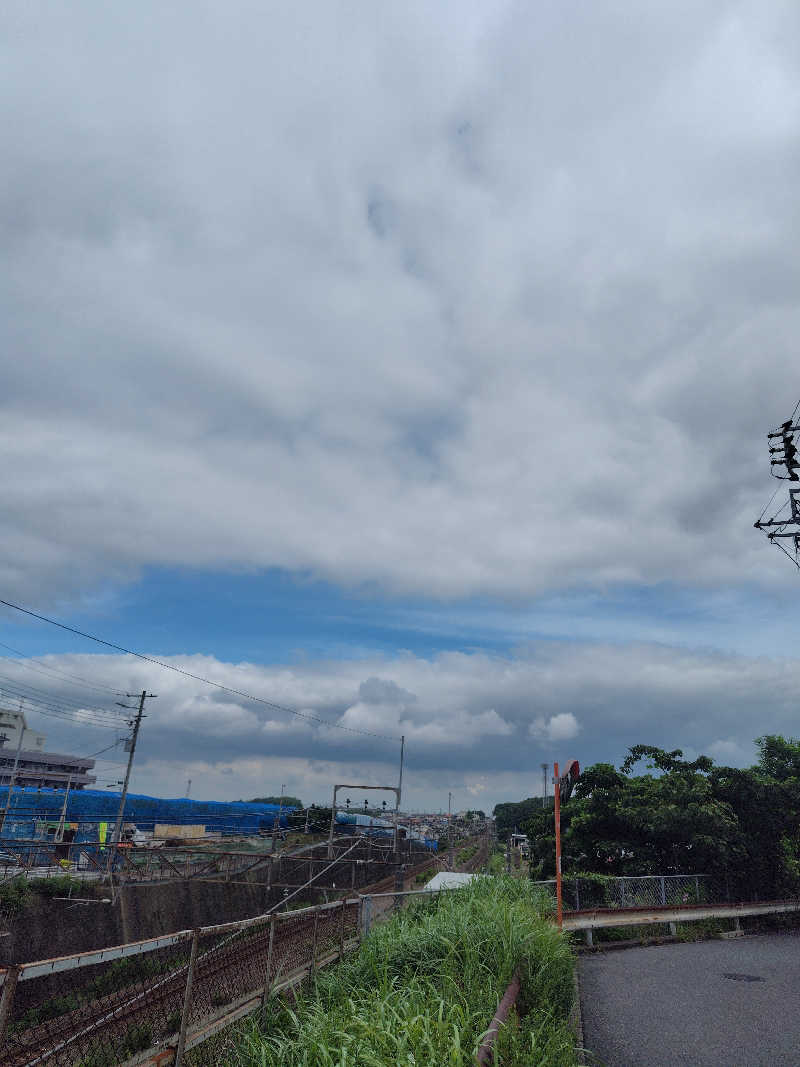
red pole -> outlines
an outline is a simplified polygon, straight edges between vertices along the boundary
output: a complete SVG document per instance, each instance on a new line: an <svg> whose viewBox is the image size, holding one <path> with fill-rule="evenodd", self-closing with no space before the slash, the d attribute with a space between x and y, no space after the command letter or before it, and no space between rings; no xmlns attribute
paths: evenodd
<svg viewBox="0 0 800 1067"><path fill-rule="evenodd" d="M555 832L556 872L557 918L559 930L562 929L563 914L562 903L562 890L560 812L560 795L559 766L557 761L554 765L554 810Z"/></svg>

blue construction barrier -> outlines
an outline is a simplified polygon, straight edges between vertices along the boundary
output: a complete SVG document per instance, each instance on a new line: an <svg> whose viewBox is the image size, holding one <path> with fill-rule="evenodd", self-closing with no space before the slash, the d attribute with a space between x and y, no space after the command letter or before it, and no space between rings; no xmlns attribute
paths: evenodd
<svg viewBox="0 0 800 1067"><path fill-rule="evenodd" d="M256 834L260 831L271 831L280 805L255 803L193 800L188 798L168 799L129 793L126 799L123 822L135 824L139 830L152 831L156 823L183 825L203 825L206 831L224 834ZM14 788L8 813L0 835L3 839L24 838L31 839L41 835L41 824L60 820L64 801L64 790ZM65 821L76 827L75 841L97 840L98 826L102 822L113 824L117 816L121 793L86 789L69 792ZM285 829L288 825L288 815L296 809L284 807L281 811L280 826ZM0 804L5 805L8 790L0 789Z"/></svg>

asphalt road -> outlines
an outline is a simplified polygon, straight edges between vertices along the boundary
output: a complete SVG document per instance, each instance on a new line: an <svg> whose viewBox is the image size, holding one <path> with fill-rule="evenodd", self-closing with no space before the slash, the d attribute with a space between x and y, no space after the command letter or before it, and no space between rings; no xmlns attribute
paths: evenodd
<svg viewBox="0 0 800 1067"><path fill-rule="evenodd" d="M763 1067L800 1065L800 934L746 936L738 939L664 945L606 952L582 957L579 966L585 1047L606 1067Z"/></svg>

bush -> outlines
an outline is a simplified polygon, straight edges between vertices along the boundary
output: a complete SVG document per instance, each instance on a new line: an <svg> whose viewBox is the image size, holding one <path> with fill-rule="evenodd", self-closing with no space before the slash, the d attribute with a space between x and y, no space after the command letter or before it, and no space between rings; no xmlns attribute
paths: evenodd
<svg viewBox="0 0 800 1067"><path fill-rule="evenodd" d="M19 876L0 886L0 908L8 915L13 915L18 913L28 906L32 899L29 884L25 877Z"/></svg>
<svg viewBox="0 0 800 1067"><path fill-rule="evenodd" d="M84 884L81 879L65 874L34 880L31 886L32 890L40 896L47 898L75 895L84 891Z"/></svg>
<svg viewBox="0 0 800 1067"><path fill-rule="evenodd" d="M355 956L320 974L308 992L299 994L292 1009L275 999L261 1018L242 1025L238 1041L224 1062L241 1067L360 1067L365 1064L424 1064L428 1067L456 1067L474 1064L475 1053L503 993L518 967L522 974L522 992L518 1001L518 1028L514 1034L507 1027L498 1050L505 1067L529 1067L532 1061L546 1067L570 1067L575 1063L574 1040L567 1021L572 1002L572 957L568 944L547 919L550 901L519 878L478 878L467 887L430 899L416 899L408 908L374 930Z"/></svg>

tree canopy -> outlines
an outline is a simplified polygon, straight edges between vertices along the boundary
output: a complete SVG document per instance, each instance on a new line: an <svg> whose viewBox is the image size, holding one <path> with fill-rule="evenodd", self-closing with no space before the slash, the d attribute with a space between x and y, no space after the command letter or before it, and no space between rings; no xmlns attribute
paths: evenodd
<svg viewBox="0 0 800 1067"><path fill-rule="evenodd" d="M247 803L255 803L272 804L282 806L286 808L292 807L303 808L303 803L299 798L285 795L283 797L279 796L271 796L251 798Z"/></svg>
<svg viewBox="0 0 800 1067"><path fill-rule="evenodd" d="M542 797L531 797L517 803L502 803L495 806L493 812L497 836L501 840L506 840L509 834L517 827L522 830L524 825L534 813L541 810L543 802Z"/></svg>
<svg viewBox="0 0 800 1067"><path fill-rule="evenodd" d="M748 770L715 765L708 756L686 761L681 750L666 751L649 745L633 745L619 769L610 764L595 764L584 771L570 801L562 807L562 868L565 873L647 874L700 873L725 877L736 891L777 895L800 890L800 741L769 734L756 740L760 761ZM522 827L531 840L531 877L548 878L554 874L554 834L552 808L529 810ZM529 801L498 806L506 819L523 810Z"/></svg>

